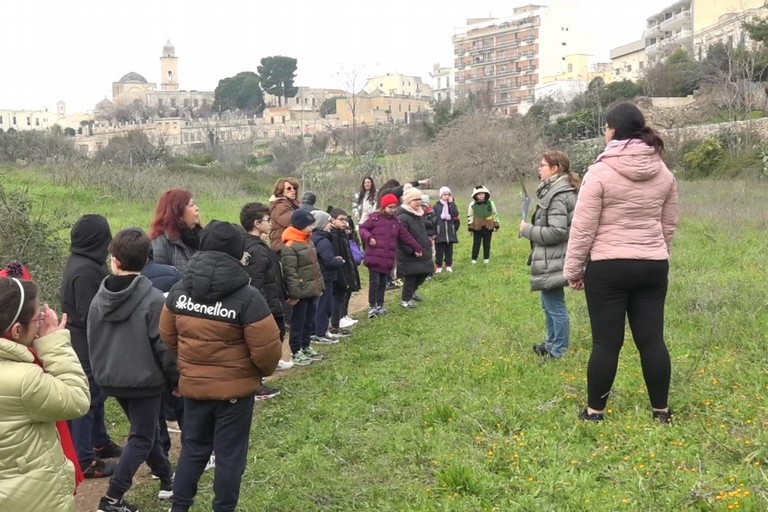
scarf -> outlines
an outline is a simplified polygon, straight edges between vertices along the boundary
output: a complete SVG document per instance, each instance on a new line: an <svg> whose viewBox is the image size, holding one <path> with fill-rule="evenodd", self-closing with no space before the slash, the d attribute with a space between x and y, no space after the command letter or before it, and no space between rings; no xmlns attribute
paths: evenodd
<svg viewBox="0 0 768 512"><path fill-rule="evenodd" d="M402 209L411 213L419 217L423 216L424 215L424 211L420 205L418 208L419 209L415 209L410 206L410 204L405 204L401 206Z"/></svg>
<svg viewBox="0 0 768 512"><path fill-rule="evenodd" d="M450 212L449 209L449 204L448 202L441 199L440 202L441 203L443 207L441 213L440 218L444 220L450 220L451 218Z"/></svg>
<svg viewBox="0 0 768 512"><path fill-rule="evenodd" d="M199 250L199 233L202 229L201 225L197 225L191 229L185 229L181 231L180 238L181 242L186 246L195 250Z"/></svg>
<svg viewBox="0 0 768 512"><path fill-rule="evenodd" d="M548 192L552 185L560 179L569 177L565 174L556 174L543 181L541 181L536 190L536 194L539 199L543 198Z"/></svg>
<svg viewBox="0 0 768 512"><path fill-rule="evenodd" d="M73 464L75 469L75 495L77 487L82 482L85 480L79 461L73 440L69 428L67 421L56 421L55 425L58 432L62 449L66 458L70 460ZM34 355L34 363L44 369L44 367L42 363L34 349L30 348L30 352Z"/></svg>

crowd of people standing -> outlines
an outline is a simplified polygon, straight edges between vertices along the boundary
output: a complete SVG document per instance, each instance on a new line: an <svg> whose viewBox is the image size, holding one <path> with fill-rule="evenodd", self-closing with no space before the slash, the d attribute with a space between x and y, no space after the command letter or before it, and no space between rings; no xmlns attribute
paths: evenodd
<svg viewBox="0 0 768 512"><path fill-rule="evenodd" d="M138 510L124 499L139 466L145 462L159 482L158 499L170 500L172 512L190 509L203 471L214 468L214 510L235 510L246 465L254 402L280 394L263 381L275 372L324 360L316 345L333 344L353 335L349 305L352 294L361 290L360 265L368 269L368 319L387 315L386 290L402 278L399 306L409 311L425 298L417 292L435 273L453 273L462 217L449 187L441 186L435 204L422 191L429 179L404 184L392 179L377 188L373 176L364 177L350 213L341 208L318 209L316 195L307 191L299 202L299 181L291 177L276 180L269 202L243 205L238 223L214 220L203 226L199 208L189 191L175 188L161 195L148 233L132 227L112 235L107 218L94 214L83 215L71 229L70 256L62 274L61 317L41 301L29 270L17 263L8 266L0 280L0 390L5 398L0 405L0 454L13 449L23 451L35 481L13 472L2 486L0 504L9 510L74 510L73 491L82 478L112 477L97 509L106 512ZM570 325L564 289L585 290L593 341L587 372L588 402L578 417L586 421L603 421L628 318L640 356L654 419L665 424L672 420L668 399L671 365L663 334L670 249L677 221L676 181L662 161L664 143L633 104L621 103L606 114L605 149L582 179L571 171L568 156L560 151L545 152L540 159L536 210L519 224L519 236L530 241L531 290L540 292L546 337L532 346L535 355L559 361L569 349ZM489 188L479 185L473 188L465 219L472 238L470 264L490 264L492 238L500 229L498 212ZM115 398L131 427L124 447L109 437L104 406L107 395ZM181 429L181 453L174 472L169 458L169 424ZM291 357L282 356L286 335Z"/></svg>

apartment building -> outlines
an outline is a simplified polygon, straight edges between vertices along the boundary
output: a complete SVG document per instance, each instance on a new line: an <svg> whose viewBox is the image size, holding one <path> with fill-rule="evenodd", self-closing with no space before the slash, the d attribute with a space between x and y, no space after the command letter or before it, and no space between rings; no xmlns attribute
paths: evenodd
<svg viewBox="0 0 768 512"><path fill-rule="evenodd" d="M765 0L693 0L692 18L693 22L693 54L697 60L705 59L709 46L719 42L732 45L743 43L749 44L748 35L741 25L746 21L768 16L768 8Z"/></svg>
<svg viewBox="0 0 768 512"><path fill-rule="evenodd" d="M432 99L432 89L428 84L424 83L421 77L399 74L401 73L387 73L387 74L376 76L369 78L363 88L363 91L367 94L373 94L378 90L384 96L401 96L419 98Z"/></svg>
<svg viewBox="0 0 768 512"><path fill-rule="evenodd" d="M610 50L611 67L608 78L606 82L627 80L636 81L641 78L646 65L645 40L639 40Z"/></svg>
<svg viewBox="0 0 768 512"><path fill-rule="evenodd" d="M436 103L446 100L452 99L454 97L453 86L454 82L453 77L454 75L452 67L441 67L439 63L435 63L430 73L433 83L432 89L433 99Z"/></svg>
<svg viewBox="0 0 768 512"><path fill-rule="evenodd" d="M47 107L37 110L22 110L0 109L0 131L5 132L11 129L15 131L38 130L47 130L60 121L57 112L50 111Z"/></svg>
<svg viewBox="0 0 768 512"><path fill-rule="evenodd" d="M692 53L693 29L692 4L694 0L679 0L648 18L644 34L645 46L645 52L648 58L649 64L654 63L677 48L683 48Z"/></svg>
<svg viewBox="0 0 768 512"><path fill-rule="evenodd" d="M566 0L555 0L546 6L532 4L514 8L511 16L500 18L468 19L465 27L458 30L453 37L456 97L465 97L472 93L482 95L502 116L525 111L535 102L535 87L542 83L542 77L559 75L567 72L566 59L568 55L593 53L592 48L587 48L589 39L579 32L577 22L579 15L576 4Z"/></svg>

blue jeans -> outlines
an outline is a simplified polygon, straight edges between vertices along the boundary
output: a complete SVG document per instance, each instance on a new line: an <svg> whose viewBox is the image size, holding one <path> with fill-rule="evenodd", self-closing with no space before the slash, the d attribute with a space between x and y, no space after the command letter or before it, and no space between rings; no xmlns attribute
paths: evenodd
<svg viewBox="0 0 768 512"><path fill-rule="evenodd" d="M545 349L554 357L558 358L563 356L569 345L570 330L569 317L565 300L564 287L547 290L541 290L541 302L545 315L547 336L545 342Z"/></svg>
<svg viewBox="0 0 768 512"><path fill-rule="evenodd" d="M312 329L315 323L315 310L316 297L300 299L293 307L293 311L290 322L289 343L293 355L300 350L310 346L310 337Z"/></svg>
<svg viewBox="0 0 768 512"><path fill-rule="evenodd" d="M324 337L328 331L330 321L333 313L334 301L334 281L324 280L325 290L316 302L316 309L314 321L315 325L314 331L317 336Z"/></svg>
<svg viewBox="0 0 768 512"><path fill-rule="evenodd" d="M182 434L183 442L173 486L172 512L188 511L191 506L198 489L198 483L211 454L215 451L216 463L213 485L214 496L212 507L215 512L235 512L239 498L241 479L246 467L255 396L252 394L245 397L229 400L197 400L185 397L185 422Z"/></svg>
<svg viewBox="0 0 768 512"><path fill-rule="evenodd" d="M110 442L110 438L107 432L105 420L105 405L106 397L94 380L89 362L82 361L83 369L88 379L91 397L90 408L85 415L69 422L70 429L80 464L82 469L88 466L96 457L93 447L102 447Z"/></svg>

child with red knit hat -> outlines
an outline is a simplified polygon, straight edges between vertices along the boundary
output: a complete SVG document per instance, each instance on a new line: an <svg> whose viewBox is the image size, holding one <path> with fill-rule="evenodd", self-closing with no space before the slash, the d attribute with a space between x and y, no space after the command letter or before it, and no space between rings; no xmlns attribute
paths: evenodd
<svg viewBox="0 0 768 512"><path fill-rule="evenodd" d="M387 277L395 265L398 240L411 249L417 257L421 257L423 249L395 215L399 202L395 194L386 194L381 199L381 205L380 209L370 214L366 221L360 225L360 234L366 246L364 258L364 263L369 269L369 308L368 317L373 318L387 313L384 305Z"/></svg>

